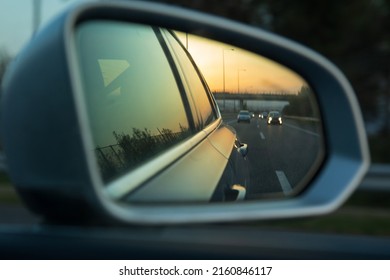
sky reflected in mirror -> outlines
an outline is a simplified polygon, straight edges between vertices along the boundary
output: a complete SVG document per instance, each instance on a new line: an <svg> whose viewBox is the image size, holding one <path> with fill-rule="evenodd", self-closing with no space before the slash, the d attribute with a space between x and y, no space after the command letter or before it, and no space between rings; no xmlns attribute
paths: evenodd
<svg viewBox="0 0 390 280"><path fill-rule="evenodd" d="M195 35L176 32L178 37L194 59L196 63L201 70L212 92L247 93L272 93L297 94L302 87L307 85L304 79L289 69L268 59L232 45L225 44L201 37Z"/></svg>
<svg viewBox="0 0 390 280"><path fill-rule="evenodd" d="M300 193L318 169L324 157L325 150L320 115L314 92L302 77L289 69L269 59L234 46L161 28L123 22L113 22L101 20L82 23L76 33L76 46L82 77L90 131L93 140L91 144L97 171L100 175L104 191L110 198L131 203L169 203L216 202L290 197Z"/></svg>

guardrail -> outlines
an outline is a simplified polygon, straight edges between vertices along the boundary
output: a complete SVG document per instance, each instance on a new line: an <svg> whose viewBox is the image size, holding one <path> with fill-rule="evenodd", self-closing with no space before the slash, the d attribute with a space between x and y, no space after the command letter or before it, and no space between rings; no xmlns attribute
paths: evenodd
<svg viewBox="0 0 390 280"><path fill-rule="evenodd" d="M288 119L292 119L306 121L320 122L320 119L319 118L309 117L292 116L289 115L284 115L283 117Z"/></svg>
<svg viewBox="0 0 390 280"><path fill-rule="evenodd" d="M0 151L0 172L4 172L5 173L7 172L7 168L6 159L5 155Z"/></svg>
<svg viewBox="0 0 390 280"><path fill-rule="evenodd" d="M389 165L383 164L372 164L363 180L362 181L357 190L368 191L386 192L390 192L390 163Z"/></svg>

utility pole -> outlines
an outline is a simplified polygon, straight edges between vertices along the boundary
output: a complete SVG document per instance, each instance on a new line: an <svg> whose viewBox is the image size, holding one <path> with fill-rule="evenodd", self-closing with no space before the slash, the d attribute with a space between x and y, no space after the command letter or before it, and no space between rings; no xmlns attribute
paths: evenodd
<svg viewBox="0 0 390 280"><path fill-rule="evenodd" d="M41 0L33 0L33 28L32 32L33 36L34 36L39 27L41 20L41 7L42 3Z"/></svg>

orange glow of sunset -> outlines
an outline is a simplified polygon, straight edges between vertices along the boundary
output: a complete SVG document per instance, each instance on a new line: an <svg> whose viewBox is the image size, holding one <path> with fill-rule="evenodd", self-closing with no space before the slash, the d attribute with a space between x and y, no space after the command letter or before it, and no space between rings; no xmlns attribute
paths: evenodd
<svg viewBox="0 0 390 280"><path fill-rule="evenodd" d="M283 66L266 58L231 45L223 44L212 40L189 34L187 37L185 33L176 32L177 36L182 42L184 46L188 46L188 50L205 78L212 92L222 92L239 93L285 93L297 94L302 86L307 86L307 83L298 75L294 72Z"/></svg>

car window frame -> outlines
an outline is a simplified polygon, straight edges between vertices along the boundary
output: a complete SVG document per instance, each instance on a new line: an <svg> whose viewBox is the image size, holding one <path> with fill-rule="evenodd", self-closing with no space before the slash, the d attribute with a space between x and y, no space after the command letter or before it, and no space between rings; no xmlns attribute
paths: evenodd
<svg viewBox="0 0 390 280"><path fill-rule="evenodd" d="M206 139L208 134L217 128L221 121L220 119L216 119L208 128L210 131L206 134L204 129L200 130L196 130L194 120L195 115L193 114L194 104L191 103L190 96L185 89L182 78L179 73L178 66L173 59L171 51L167 46L165 40L161 35L159 28L149 24L155 31L156 37L165 55L179 90L189 125L191 136L179 143L171 147L157 156L139 165L139 166L107 184L103 182L96 159L93 147L93 140L87 133L83 135L84 148L90 172L90 179L95 190L101 200L107 207L111 208L114 201L120 200L124 195L141 186L153 178L161 174L181 158L189 153ZM89 118L85 109L87 101L83 95L83 83L81 79L81 69L77 57L76 37L75 33L71 36L72 40L69 43L71 50L69 54L71 63L76 69L73 74L75 91L75 97L78 101L78 116L81 121L80 125L82 130L90 131ZM82 20L76 23L76 28L81 25L84 21ZM200 80L204 83L203 79Z"/></svg>
<svg viewBox="0 0 390 280"><path fill-rule="evenodd" d="M184 82L188 100L193 103L193 113L194 121L196 120L199 126L195 125L195 126L199 131L204 130L211 131L215 129L217 124L221 123L221 115L217 104L212 94L206 81L199 68L188 51L173 30L167 29L161 29L164 36L164 41L171 52L175 56L174 61L178 70L180 73L182 82ZM215 118L211 122L207 123L202 122L201 114L199 109L199 105L194 97L191 89L191 85L187 81L187 75L184 70L177 53L176 54L175 48L171 45L169 40L166 36L171 36L178 44L196 73L197 77L200 81L202 85L207 98L209 104L211 108L211 112Z"/></svg>

